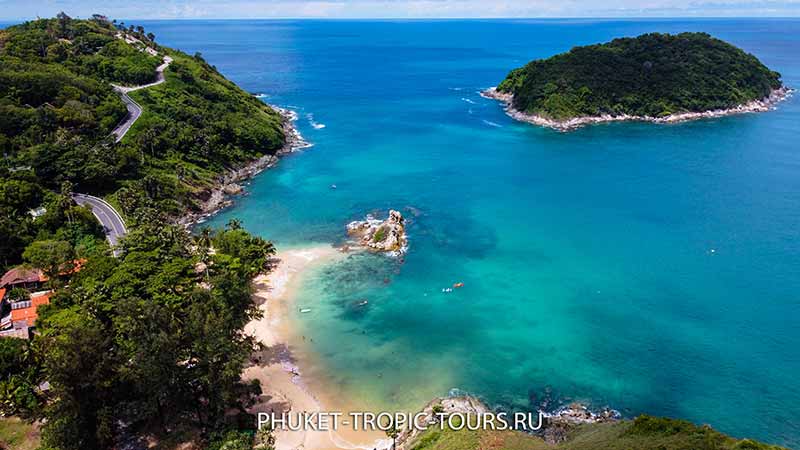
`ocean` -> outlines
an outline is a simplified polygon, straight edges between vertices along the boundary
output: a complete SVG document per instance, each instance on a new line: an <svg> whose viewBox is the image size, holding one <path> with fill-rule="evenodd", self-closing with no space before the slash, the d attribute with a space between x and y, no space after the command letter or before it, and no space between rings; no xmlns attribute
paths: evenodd
<svg viewBox="0 0 800 450"><path fill-rule="evenodd" d="M794 87L800 87L800 19L715 19L693 20L187 21L138 21L163 44L201 55L229 78L267 102L296 110L300 132L315 146L289 157L248 185L249 194L209 222L219 227L235 216L250 230L287 249L312 243L342 243L347 222L394 208L409 218L410 249L403 261L378 255L355 255L305 276L298 304L313 311L294 318L329 383L355 403L376 408L413 409L454 389L482 397L490 406L518 410L552 408L574 401L615 408L628 418L643 413L684 418L735 435L800 448L800 98L796 95L771 112L668 125L621 123L591 126L567 134L512 121L497 102L481 98L477 91L496 84L514 67L582 45L649 32L705 31L753 53ZM459 281L463 288L442 292Z"/></svg>

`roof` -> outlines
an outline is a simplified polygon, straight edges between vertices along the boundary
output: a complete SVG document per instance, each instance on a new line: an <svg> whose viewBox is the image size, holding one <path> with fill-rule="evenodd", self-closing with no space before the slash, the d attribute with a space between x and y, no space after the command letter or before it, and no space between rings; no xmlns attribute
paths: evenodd
<svg viewBox="0 0 800 450"><path fill-rule="evenodd" d="M6 291L6 288L0 288L0 300L1 302L3 298L4 299Z"/></svg>
<svg viewBox="0 0 800 450"><path fill-rule="evenodd" d="M42 271L38 269L30 269L20 266L9 270L4 274L0 280L0 287L6 287L6 286L24 283L33 283L46 281L46 278Z"/></svg>
<svg viewBox="0 0 800 450"><path fill-rule="evenodd" d="M43 282L47 281L48 277L39 269L27 268L23 266L18 266L6 272L0 280L0 287L4 287L17 284ZM76 259L71 262L73 266L60 272L59 275L71 275L80 271L87 260L85 259Z"/></svg>
<svg viewBox="0 0 800 450"><path fill-rule="evenodd" d="M12 323L15 323L19 321L25 321L28 326L33 326L38 317L37 310L39 306L49 304L51 295L54 294L52 290L43 292L32 294L31 299L24 307L13 309L13 305L12 308L11 315Z"/></svg>

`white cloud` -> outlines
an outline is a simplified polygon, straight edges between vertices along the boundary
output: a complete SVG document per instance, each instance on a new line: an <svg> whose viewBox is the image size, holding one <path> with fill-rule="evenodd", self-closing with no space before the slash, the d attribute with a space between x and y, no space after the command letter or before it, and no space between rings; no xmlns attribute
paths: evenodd
<svg viewBox="0 0 800 450"><path fill-rule="evenodd" d="M717 16L800 16L800 0L721 0L717 1L687 0L619 0L612 2L605 0L354 0L237 0L227 1L197 0L144 0L114 3L100 1L46 0L14 1L0 0L3 6L0 17L11 18L31 18L37 15L52 16L62 9L72 15L84 17L96 12L119 18L272 18L297 17L330 18L443 18L461 17L465 18L496 17L668 17Z"/></svg>

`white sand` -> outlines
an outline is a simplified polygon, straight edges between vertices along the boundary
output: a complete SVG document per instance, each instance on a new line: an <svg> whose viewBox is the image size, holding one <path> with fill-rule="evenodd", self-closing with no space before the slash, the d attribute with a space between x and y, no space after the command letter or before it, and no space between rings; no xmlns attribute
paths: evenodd
<svg viewBox="0 0 800 450"><path fill-rule="evenodd" d="M263 317L248 324L244 330L270 348L269 359L266 364L247 368L242 375L245 380L259 379L266 401L254 407L258 411L280 411L303 412L326 411L321 403L304 384L301 375L304 361L296 361L292 353L293 337L289 315L294 309L294 299L304 272L314 267L334 261L346 255L331 246L320 245L280 252L276 256L280 262L269 274L257 277L254 298L263 313ZM325 431L296 431L280 430L276 432L276 450L302 449L307 450L368 449L386 447L385 437L381 432L365 433L341 428L337 433ZM325 387L315 385L315 389L324 389Z"/></svg>

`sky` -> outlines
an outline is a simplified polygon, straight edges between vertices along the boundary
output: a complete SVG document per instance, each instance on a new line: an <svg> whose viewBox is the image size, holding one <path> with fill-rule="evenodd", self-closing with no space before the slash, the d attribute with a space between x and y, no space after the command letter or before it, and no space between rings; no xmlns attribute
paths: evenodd
<svg viewBox="0 0 800 450"><path fill-rule="evenodd" d="M93 13L100 13L113 18L128 19L173 19L294 18L510 18L583 17L800 17L800 0L553 0L228 0L150 0L122 1L94 0L77 1L71 0L0 0L0 19L11 20L51 17L62 10L74 17L87 17Z"/></svg>

